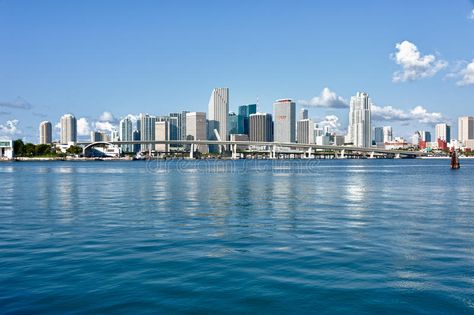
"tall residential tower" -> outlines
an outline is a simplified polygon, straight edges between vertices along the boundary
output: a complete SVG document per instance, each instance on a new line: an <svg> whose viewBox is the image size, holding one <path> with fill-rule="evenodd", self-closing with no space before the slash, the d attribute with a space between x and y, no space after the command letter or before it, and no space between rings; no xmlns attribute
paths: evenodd
<svg viewBox="0 0 474 315"><path fill-rule="evenodd" d="M356 147L370 147L372 142L372 138L371 133L372 129L371 124L371 112L372 102L367 93L362 92L358 92L356 95L351 97L350 106L349 117L349 121L348 132L346 142L352 143Z"/></svg>

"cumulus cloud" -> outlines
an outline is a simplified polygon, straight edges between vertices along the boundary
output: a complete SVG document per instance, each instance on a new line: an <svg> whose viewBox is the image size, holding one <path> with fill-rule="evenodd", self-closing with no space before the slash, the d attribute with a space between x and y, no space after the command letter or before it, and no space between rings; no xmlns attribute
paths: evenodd
<svg viewBox="0 0 474 315"><path fill-rule="evenodd" d="M335 115L329 115L325 116L324 120L317 122L318 126L321 128L323 128L327 126L333 131L334 131L337 133L344 133L343 129L342 131L341 128L341 124L338 117Z"/></svg>
<svg viewBox="0 0 474 315"><path fill-rule="evenodd" d="M9 120L4 124L0 124L0 135L5 136L13 136L18 135L22 133L20 129L18 128L19 122L19 120L15 119L13 120Z"/></svg>
<svg viewBox="0 0 474 315"><path fill-rule="evenodd" d="M116 119L112 113L107 111L104 111L99 117L99 121L106 122L115 122L116 120Z"/></svg>
<svg viewBox="0 0 474 315"><path fill-rule="evenodd" d="M474 9L473 9L470 14L469 19L474 20Z"/></svg>
<svg viewBox="0 0 474 315"><path fill-rule="evenodd" d="M325 87L322 91L319 96L314 97L309 100L300 100L299 103L305 106L321 107L328 108L346 108L349 106L347 101L343 98L332 91L329 88Z"/></svg>
<svg viewBox="0 0 474 315"><path fill-rule="evenodd" d="M380 107L373 104L372 109L372 119L375 121L416 121L420 123L429 124L435 124L443 122L446 120L441 113L435 112L430 112L422 106L417 106L408 111L406 111L389 106Z"/></svg>
<svg viewBox="0 0 474 315"><path fill-rule="evenodd" d="M117 129L115 125L107 121L105 122L101 121L97 121L96 123L95 121L95 127L97 130L104 131L112 131Z"/></svg>
<svg viewBox="0 0 474 315"><path fill-rule="evenodd" d="M402 71L398 71L393 74L393 82L400 82L411 81L424 78L432 77L438 72L446 67L448 63L443 60L437 60L434 55L422 55L415 44L405 40L405 41L396 44L397 52L391 56L394 61L404 69Z"/></svg>
<svg viewBox="0 0 474 315"><path fill-rule="evenodd" d="M21 97L18 97L16 100L12 101L8 101L0 102L0 108L8 108L19 109L28 110L32 108L32 105Z"/></svg>
<svg viewBox="0 0 474 315"><path fill-rule="evenodd" d="M90 125L88 120L87 119L87 118L82 117L77 120L77 132L78 136L89 136L90 134Z"/></svg>
<svg viewBox="0 0 474 315"><path fill-rule="evenodd" d="M462 86L470 85L474 85L474 58L471 63L467 64L467 66L459 72L457 76L460 76L461 78L462 79L457 82L457 85Z"/></svg>

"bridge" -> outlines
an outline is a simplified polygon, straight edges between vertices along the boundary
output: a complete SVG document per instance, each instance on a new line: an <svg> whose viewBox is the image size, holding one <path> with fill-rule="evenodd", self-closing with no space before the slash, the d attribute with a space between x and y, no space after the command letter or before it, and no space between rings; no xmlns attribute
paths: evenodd
<svg viewBox="0 0 474 315"><path fill-rule="evenodd" d="M154 145L173 145L190 146L190 158L194 158L194 153L199 146L208 145L226 146L230 147L232 154L232 158L238 159L238 147L267 147L271 149L268 152L271 158L277 158L278 154L287 154L294 153L287 150L282 150L278 148L284 148L300 150L299 154L304 153L305 157L310 158L314 157L314 153L318 151L333 151L335 156L341 158L345 158L346 154L350 152L366 155L370 157L374 157L378 155L388 156L396 158L406 157L417 158L426 154L418 151L390 150L377 148L368 148L349 146L321 145L312 144L277 142L241 141L196 140L141 140L137 141L79 142L76 144L84 147L83 152L85 154L87 149L100 145L113 145L117 146L128 145L143 145L148 146L150 153Z"/></svg>

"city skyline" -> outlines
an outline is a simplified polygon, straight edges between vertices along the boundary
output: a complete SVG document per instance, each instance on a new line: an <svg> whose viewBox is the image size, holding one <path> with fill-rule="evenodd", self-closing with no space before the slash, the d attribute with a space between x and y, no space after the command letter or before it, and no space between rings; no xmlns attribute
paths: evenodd
<svg viewBox="0 0 474 315"><path fill-rule="evenodd" d="M258 102L260 112L271 112L274 99L290 98L296 101L298 113L302 106L309 108L309 118L318 123L330 124L343 130L347 126L349 99L357 91L368 91L374 100L373 125L391 125L394 133L407 138L416 130L429 130L434 134L436 123L447 123L454 127L459 116L472 115L468 110L474 98L473 71L474 45L468 39L474 35L474 19L470 18L473 2L438 3L427 10L425 5L408 1L393 3L373 3L369 1L356 4L346 1L323 4L303 1L296 6L281 1L241 2L228 4L230 13L223 28L215 28L213 23L202 22L216 10L214 1L197 4L185 1L181 3L145 3L133 6L134 12L130 13L131 4L119 6L109 1L68 5L58 2L45 3L2 1L0 10L1 40L6 43L3 57L0 61L0 137L19 138L34 142L39 140L38 121L47 120L53 122L53 138L58 136L58 117L70 111L77 117L79 137L87 137L90 131L118 129L118 121L129 113L170 113L184 110L205 111L209 98L209 91L216 86L229 86L233 91L228 105L235 113L240 105ZM292 18L292 22L285 26L275 25L273 17L283 13ZM370 11L370 19L363 21L354 17ZM126 16L131 23L121 26L120 18ZM83 25L80 18L87 18L92 25ZM49 12L58 13L48 19L43 18ZM244 15L249 23L239 23ZM112 14L105 15L100 14L102 9ZM456 138L457 127L451 131ZM403 24L398 18L403 15Z"/></svg>

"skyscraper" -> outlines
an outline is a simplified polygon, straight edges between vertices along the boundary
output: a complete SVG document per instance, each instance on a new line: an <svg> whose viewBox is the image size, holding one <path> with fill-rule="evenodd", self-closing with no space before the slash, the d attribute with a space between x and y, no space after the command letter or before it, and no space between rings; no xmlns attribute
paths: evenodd
<svg viewBox="0 0 474 315"><path fill-rule="evenodd" d="M47 121L42 121L39 126L40 138L40 144L48 144L52 143L52 126L51 122Z"/></svg>
<svg viewBox="0 0 474 315"><path fill-rule="evenodd" d="M436 140L441 139L439 140L446 141L447 144L448 143L451 141L451 128L448 124L444 123L440 124L437 124L436 127Z"/></svg>
<svg viewBox="0 0 474 315"><path fill-rule="evenodd" d="M155 122L155 140L170 140L170 121L164 120L160 121ZM169 150L169 145L167 144L156 144L154 149L158 152L168 152Z"/></svg>
<svg viewBox="0 0 474 315"><path fill-rule="evenodd" d="M421 138L421 140L425 142L430 142L432 141L431 137L431 133L428 131L422 131L420 132Z"/></svg>
<svg viewBox="0 0 474 315"><path fill-rule="evenodd" d="M170 140L182 140L182 134L181 136L182 128L182 113L171 113L169 114L170 118Z"/></svg>
<svg viewBox="0 0 474 315"><path fill-rule="evenodd" d="M474 117L470 116L466 116L464 117L460 117L458 121L458 139L461 143L461 144L465 145L468 140L473 140L474 138Z"/></svg>
<svg viewBox="0 0 474 315"><path fill-rule="evenodd" d="M308 119L302 119L297 122L297 137L298 143L307 144L315 143L314 142L314 124L312 120Z"/></svg>
<svg viewBox="0 0 474 315"><path fill-rule="evenodd" d="M228 134L238 134L238 114L237 116L234 112L230 112L228 118Z"/></svg>
<svg viewBox="0 0 474 315"><path fill-rule="evenodd" d="M385 143L394 141L393 140L393 131L391 126L384 126L383 129L383 142Z"/></svg>
<svg viewBox="0 0 474 315"><path fill-rule="evenodd" d="M372 142L371 129L371 112L372 102L367 93L359 92L356 95L351 97L350 105L349 118L349 122L347 138L346 142L350 142L356 147L370 147Z"/></svg>
<svg viewBox="0 0 474 315"><path fill-rule="evenodd" d="M217 139L213 130L217 130L218 133L221 139L224 141L228 139L228 128L227 124L229 109L229 88L216 88L212 91L208 106L209 134L209 139L213 140Z"/></svg>
<svg viewBox="0 0 474 315"><path fill-rule="evenodd" d="M304 108L302 108L300 112L300 120L303 120L308 119L308 110Z"/></svg>
<svg viewBox="0 0 474 315"><path fill-rule="evenodd" d="M155 126L156 118L155 116L151 116L147 114L140 114L140 136L142 141L151 141L155 139ZM149 144L142 144L141 146L141 150L146 152L149 148Z"/></svg>
<svg viewBox="0 0 474 315"><path fill-rule="evenodd" d="M140 133L139 129L137 129L133 131L133 140L135 141L139 141L140 139ZM133 147L133 152L136 153L140 152L140 144L134 144Z"/></svg>
<svg viewBox="0 0 474 315"><path fill-rule="evenodd" d="M257 111L257 105L255 104L248 104L250 105L245 105L239 106L238 111L238 116L237 120L238 127L237 127L239 135L240 134L249 134L249 118L251 114L255 114Z"/></svg>
<svg viewBox="0 0 474 315"><path fill-rule="evenodd" d="M276 101L273 105L274 109L274 142L295 142L296 138L296 103L289 99L281 99Z"/></svg>
<svg viewBox="0 0 474 315"><path fill-rule="evenodd" d="M181 140L186 140L186 113L187 115L188 111L182 111L181 114L181 129L180 133L181 137Z"/></svg>
<svg viewBox="0 0 474 315"><path fill-rule="evenodd" d="M250 141L269 142L273 141L273 126L272 115L267 113L256 113L250 115L249 120L250 123L249 134Z"/></svg>
<svg viewBox="0 0 474 315"><path fill-rule="evenodd" d="M131 118L127 116L119 122L119 137L120 141L133 141L133 122ZM133 145L129 144L125 144L127 145L122 145L122 152L133 152Z"/></svg>
<svg viewBox="0 0 474 315"><path fill-rule="evenodd" d="M60 140L61 144L67 144L73 142L77 142L77 123L76 119L73 115L69 114L66 114L61 117L60 122L61 127L60 136Z"/></svg>
<svg viewBox="0 0 474 315"><path fill-rule="evenodd" d="M207 140L207 129L206 112L190 112L186 114L186 138L190 140ZM198 148L199 151L203 153L208 153L208 145L200 145Z"/></svg>
<svg viewBox="0 0 474 315"><path fill-rule="evenodd" d="M374 140L376 145L380 145L384 143L384 131L383 127L375 127L374 130Z"/></svg>

